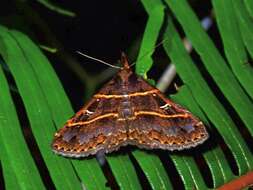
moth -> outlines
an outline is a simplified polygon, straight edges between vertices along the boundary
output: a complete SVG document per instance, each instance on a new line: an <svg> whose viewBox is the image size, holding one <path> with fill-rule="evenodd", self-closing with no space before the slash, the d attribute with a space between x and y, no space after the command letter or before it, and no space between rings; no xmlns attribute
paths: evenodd
<svg viewBox="0 0 253 190"><path fill-rule="evenodd" d="M132 145L146 149L182 150L197 146L205 141L209 136L205 127L201 121L187 110L169 99L161 92L157 89L149 84L142 78L136 75L131 69L125 54L122 53L121 62L123 66L115 76L96 93L87 104L70 119L66 123L63 128L56 132L52 144L52 148L55 153L63 156L72 157L85 157L99 153L108 153L118 150L121 146Z"/></svg>

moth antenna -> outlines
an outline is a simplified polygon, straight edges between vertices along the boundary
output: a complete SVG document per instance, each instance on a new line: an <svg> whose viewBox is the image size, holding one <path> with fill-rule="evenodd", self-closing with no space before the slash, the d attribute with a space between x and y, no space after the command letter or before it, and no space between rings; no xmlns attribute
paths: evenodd
<svg viewBox="0 0 253 190"><path fill-rule="evenodd" d="M155 46L152 50L147 52L138 59L140 60L144 58L144 57L151 53L152 53L160 46L167 40L170 38L167 37L165 38ZM137 60L133 62L130 66L131 67L136 64Z"/></svg>
<svg viewBox="0 0 253 190"><path fill-rule="evenodd" d="M79 51L76 51L77 53L85 57L90 59L101 63L114 68L121 69L121 67L113 65L104 61L93 57L83 53Z"/></svg>

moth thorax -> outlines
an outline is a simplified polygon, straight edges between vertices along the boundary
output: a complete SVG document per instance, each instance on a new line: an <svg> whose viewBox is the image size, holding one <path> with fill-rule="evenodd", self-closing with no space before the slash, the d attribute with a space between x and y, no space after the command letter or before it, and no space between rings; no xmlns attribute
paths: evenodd
<svg viewBox="0 0 253 190"><path fill-rule="evenodd" d="M129 98L124 98L119 107L120 111L119 109L120 117L122 118L126 118L126 119L134 116L134 113L131 106L131 101L130 103Z"/></svg>

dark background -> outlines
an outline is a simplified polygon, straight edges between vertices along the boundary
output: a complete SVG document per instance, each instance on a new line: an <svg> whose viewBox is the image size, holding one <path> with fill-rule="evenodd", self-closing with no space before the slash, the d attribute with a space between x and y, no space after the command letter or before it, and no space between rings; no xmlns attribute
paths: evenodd
<svg viewBox="0 0 253 190"><path fill-rule="evenodd" d="M102 84L107 80L112 77L117 70L110 68L107 66L80 56L75 52L78 50L96 58L101 59L112 64L116 64L120 57L120 52L125 51L129 56L130 61L135 61L146 23L148 17L140 1L136 0L110 0L104 1L98 0L86 1L80 0L72 1L64 0L56 1L50 0L63 8L76 12L76 17L68 17L57 13L45 7L36 1L7 1L3 0L0 4L0 23L10 28L19 30L31 37L37 44L59 49L57 53L45 52L60 79L67 94L76 112ZM161 47L155 51L154 58L158 60L149 73L149 78L157 80L161 75L168 62L168 57L164 55ZM199 18L200 19L211 14L211 9L210 1L205 1L196 0L190 1L192 7ZM223 54L221 43L215 23L208 32L213 41ZM212 80L205 75L203 75L220 99L224 100L222 104L227 104L222 95L215 87L212 83ZM191 55L196 64L200 63L198 55L193 51ZM103 74L108 70L109 74L101 80L95 80ZM174 82L180 85L180 78L177 76ZM172 84L169 90L170 94L175 92ZM178 24L177 26L183 38L184 34ZM204 69L199 65L199 69L203 74ZM85 76L82 81L79 76ZM169 165L165 167L171 169ZM237 114L230 113L232 116ZM164 57L166 61L162 61ZM156 42L159 43L161 39Z"/></svg>
<svg viewBox="0 0 253 190"><path fill-rule="evenodd" d="M36 8L47 22L50 29L61 43L63 48L76 59L88 74L88 81L90 76L102 75L104 70L112 70L111 73L105 81L94 82L95 90L99 87L117 71L115 69L111 69L107 66L80 56L74 52L77 50L112 64L116 64L120 57L120 53L123 51L129 54L129 49L137 49L144 30L147 17L146 13L140 1L133 0L125 1L115 1L62 1L58 4L76 13L76 17L72 18L61 15L51 11L38 3L33 3L32 6ZM57 73L63 83L64 87L76 110L77 109L86 101L93 92L86 93L88 89L86 87L78 78L73 70L53 55L47 54L54 62L54 66ZM136 51L130 59L130 60L134 60L137 53Z"/></svg>
<svg viewBox="0 0 253 190"><path fill-rule="evenodd" d="M127 53L131 62L136 59L147 19L147 15L141 2L137 0L123 0L119 1L115 0L101 1L97 0L89 1L72 1L62 0L60 1L51 1L61 7L74 12L77 17L71 17L65 16L50 10L36 1L26 1L24 4L19 1L3 1L0 10L0 22L11 28L20 30L29 36L40 45L58 49L57 53L44 52L50 60L62 83L76 111L106 80L108 80L117 71L104 65L80 56L75 51L79 50L89 55L103 60L112 64L116 64L120 57L120 53L123 51ZM168 63L168 57L161 53L163 48L157 48L154 58L159 59L148 74L150 78L157 80ZM205 4L198 1L191 1L191 6L193 7L200 19L210 14L211 5L207 0ZM97 75L101 77L107 69L108 71L106 76L101 80L95 80ZM213 34L217 31L213 26L210 33ZM170 93L173 92L174 87L170 87ZM178 76L175 81L180 84ZM80 78L84 77L82 82Z"/></svg>

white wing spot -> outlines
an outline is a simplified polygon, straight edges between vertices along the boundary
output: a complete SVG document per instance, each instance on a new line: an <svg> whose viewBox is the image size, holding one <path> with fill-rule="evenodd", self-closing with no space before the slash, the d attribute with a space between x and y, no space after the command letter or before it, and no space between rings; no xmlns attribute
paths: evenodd
<svg viewBox="0 0 253 190"><path fill-rule="evenodd" d="M167 108L171 105L168 104L164 104L166 105L160 106L161 109L166 109L164 110L169 109Z"/></svg>
<svg viewBox="0 0 253 190"><path fill-rule="evenodd" d="M89 115L93 114L95 112L92 112L88 110L86 110L86 113Z"/></svg>

